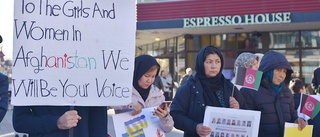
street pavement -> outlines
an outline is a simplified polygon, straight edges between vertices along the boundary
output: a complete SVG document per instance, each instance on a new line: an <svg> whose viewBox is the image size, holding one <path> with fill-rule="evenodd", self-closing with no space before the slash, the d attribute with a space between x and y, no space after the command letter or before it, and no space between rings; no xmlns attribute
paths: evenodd
<svg viewBox="0 0 320 137"><path fill-rule="evenodd" d="M14 131L12 124L12 106L9 106L9 110L7 111L6 115L3 120L0 124L0 137L27 137L25 134L17 133ZM113 137L115 137L114 127L113 126L112 115L114 115L114 111L111 109L112 110L108 110L108 130L109 134ZM174 129L170 132L165 134L166 137L183 137L183 132L179 130L175 129Z"/></svg>

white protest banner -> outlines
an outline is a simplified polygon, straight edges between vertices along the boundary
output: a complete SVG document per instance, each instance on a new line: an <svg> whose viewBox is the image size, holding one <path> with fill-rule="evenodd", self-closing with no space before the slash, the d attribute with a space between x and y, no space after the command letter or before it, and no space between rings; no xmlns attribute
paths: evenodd
<svg viewBox="0 0 320 137"><path fill-rule="evenodd" d="M98 106L121 105L129 104L131 102L133 70L135 51L136 11L135 0L30 0L15 0L14 7L14 18L13 73L12 104L17 106L26 105L63 105L86 106Z"/></svg>
<svg viewBox="0 0 320 137"><path fill-rule="evenodd" d="M148 108L142 109L142 112L140 114L133 116L130 114L133 112L128 112L112 115L114 127L116 137L129 137L133 136L146 137L165 137L164 131L161 129L160 124L160 119L152 113L154 111L155 107L152 107Z"/></svg>
<svg viewBox="0 0 320 137"><path fill-rule="evenodd" d="M203 124L204 125L211 128L212 132L211 131L211 135L207 135L209 136L240 137L257 137L258 135L260 119L261 112L259 111L244 110L227 108L213 107L208 106L206 109Z"/></svg>

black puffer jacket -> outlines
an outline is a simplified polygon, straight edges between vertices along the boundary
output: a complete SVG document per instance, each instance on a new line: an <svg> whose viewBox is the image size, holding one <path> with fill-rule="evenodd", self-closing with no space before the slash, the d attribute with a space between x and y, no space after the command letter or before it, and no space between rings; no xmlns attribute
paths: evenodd
<svg viewBox="0 0 320 137"><path fill-rule="evenodd" d="M198 123L203 123L204 116L206 104L205 105L204 95L197 73L195 73L190 77L186 83L179 87L171 105L170 112L171 116L172 116L174 121L174 125L176 128L184 131L184 137L198 137L198 134L196 132L196 127ZM223 86L225 94L224 94L226 102L228 102L230 97L232 93L232 89L234 85L228 80L224 78ZM241 109L246 109L245 100L237 89L238 88L234 88L234 97L239 103ZM213 107L221 107L221 103L216 103ZM219 102L217 98L214 102ZM229 104L227 103L227 108L229 108Z"/></svg>
<svg viewBox="0 0 320 137"><path fill-rule="evenodd" d="M264 75L259 88L258 91L250 90L252 89L242 88L240 91L244 97L246 101L248 108L254 110L261 111L261 117L259 131L259 137L283 137L284 130L284 126L285 122L294 122L297 118L297 113L294 107L294 101L293 96L291 92L288 87L287 83L289 82L292 71L291 67L284 55L280 53L273 51L268 51L263 57L260 65L259 70L265 73L270 70L277 68L286 68L287 72L286 79L283 81L285 82L282 88L278 94L275 94L266 76Z"/></svg>

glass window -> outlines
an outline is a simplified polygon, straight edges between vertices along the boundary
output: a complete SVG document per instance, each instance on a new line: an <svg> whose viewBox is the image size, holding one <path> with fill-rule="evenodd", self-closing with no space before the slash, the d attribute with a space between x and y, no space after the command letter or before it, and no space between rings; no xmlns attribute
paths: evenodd
<svg viewBox="0 0 320 137"><path fill-rule="evenodd" d="M176 44L177 46L176 39L178 38L172 38L167 40L168 49L168 53L175 53L176 51Z"/></svg>
<svg viewBox="0 0 320 137"><path fill-rule="evenodd" d="M156 42L152 44L153 46L153 52L152 56L159 56L160 54L160 49L159 42Z"/></svg>
<svg viewBox="0 0 320 137"><path fill-rule="evenodd" d="M201 42L201 36L199 35L193 35L192 38L188 38L187 41L187 50L192 51L192 50L197 51L199 51L201 49L201 45L200 40Z"/></svg>
<svg viewBox="0 0 320 137"><path fill-rule="evenodd" d="M228 50L230 51L225 51L223 52L224 62L224 68L233 68L234 66L235 58L236 58L235 54L233 50Z"/></svg>
<svg viewBox="0 0 320 137"><path fill-rule="evenodd" d="M299 46L298 32L277 32L275 33L271 33L270 37L270 41L271 43L269 48L298 48Z"/></svg>
<svg viewBox="0 0 320 137"><path fill-rule="evenodd" d="M215 46L219 48L221 48L222 44L222 35L211 35L211 45Z"/></svg>
<svg viewBox="0 0 320 137"><path fill-rule="evenodd" d="M179 52L185 50L185 38L183 36L179 36L181 37L178 37L178 42L177 40L178 45L176 46L178 46L177 51Z"/></svg>
<svg viewBox="0 0 320 137"><path fill-rule="evenodd" d="M147 54L147 51L148 45L144 45L139 48L139 49L141 52L139 53L143 54Z"/></svg>
<svg viewBox="0 0 320 137"><path fill-rule="evenodd" d="M231 49L235 50L237 48L235 48L237 43L236 40L236 34L223 34L222 36L223 44L221 48L222 49Z"/></svg>
<svg viewBox="0 0 320 137"><path fill-rule="evenodd" d="M201 43L202 47L204 47L210 45L210 35L202 35L201 38Z"/></svg>
<svg viewBox="0 0 320 137"><path fill-rule="evenodd" d="M185 68L186 70L185 66L186 68L185 63L185 53L184 52L182 53L177 55L178 60L177 63L177 70L179 77L179 81L184 74L185 74Z"/></svg>
<svg viewBox="0 0 320 137"><path fill-rule="evenodd" d="M249 45L250 44L254 45L254 43L250 43L247 37L247 34L243 33L241 34L239 34L238 37L237 41L238 43L238 49L246 49L247 47L247 43Z"/></svg>
<svg viewBox="0 0 320 137"><path fill-rule="evenodd" d="M167 53L166 45L166 41L164 40L165 41L160 41L159 46L159 51L158 55L162 55Z"/></svg>
<svg viewBox="0 0 320 137"><path fill-rule="evenodd" d="M320 47L320 31L302 31L301 33L301 37L302 47Z"/></svg>
<svg viewBox="0 0 320 137"><path fill-rule="evenodd" d="M196 65L196 58L198 54L198 52L190 52L188 53L187 54L187 65L186 63L187 67L189 67L194 68Z"/></svg>
<svg viewBox="0 0 320 137"><path fill-rule="evenodd" d="M310 84L313 76L313 72L315 68L316 68L320 65L320 61L319 59L320 55L320 51L319 49L317 50L302 50L302 76L306 84Z"/></svg>

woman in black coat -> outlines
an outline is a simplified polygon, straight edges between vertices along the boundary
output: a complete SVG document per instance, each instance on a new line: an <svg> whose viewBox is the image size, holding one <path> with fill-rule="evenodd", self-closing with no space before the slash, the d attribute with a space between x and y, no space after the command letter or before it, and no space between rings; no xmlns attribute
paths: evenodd
<svg viewBox="0 0 320 137"><path fill-rule="evenodd" d="M261 115L259 131L259 137L283 137L284 131L284 126L285 122L298 123L300 130L304 128L306 124L302 118L298 118L296 110L294 108L294 103L293 96L288 86L293 71L289 63L284 55L278 52L272 51L268 51L263 57L260 64L259 69L263 73L259 89L256 91L246 88L239 89L245 99L249 109L254 110L261 111Z"/></svg>
<svg viewBox="0 0 320 137"><path fill-rule="evenodd" d="M178 129L184 131L184 137L192 137L205 136L210 135L211 129L208 127L202 125L206 106L222 107L239 109L240 108L246 108L244 99L237 89L232 83L223 76L222 72L224 60L222 54L216 47L212 46L208 46L201 49L197 57L196 62L195 73L190 77L186 83L179 87L171 105L170 113L173 118L174 122L174 126ZM234 94L232 98L232 91L234 87Z"/></svg>

